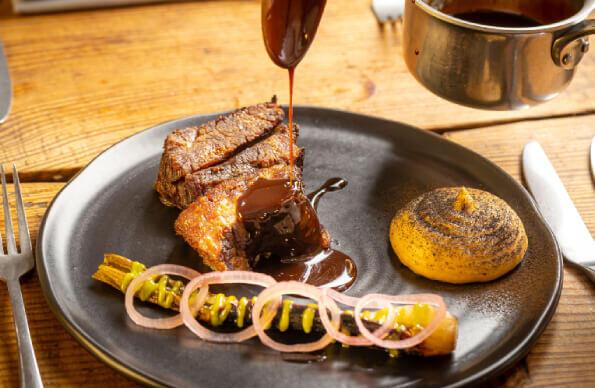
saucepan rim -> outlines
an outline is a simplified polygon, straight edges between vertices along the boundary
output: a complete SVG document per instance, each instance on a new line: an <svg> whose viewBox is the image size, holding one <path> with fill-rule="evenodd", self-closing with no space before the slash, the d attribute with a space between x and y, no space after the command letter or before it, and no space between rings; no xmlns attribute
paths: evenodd
<svg viewBox="0 0 595 388"><path fill-rule="evenodd" d="M582 7L578 12L571 16L554 23L546 24L534 27L502 27L480 24L467 21L460 19L448 14L444 13L428 4L427 0L411 0L414 4L429 15L451 24L461 27L489 33L508 34L524 34L544 32L552 32L574 26L587 19L590 14L595 8L595 0L585 0Z"/></svg>

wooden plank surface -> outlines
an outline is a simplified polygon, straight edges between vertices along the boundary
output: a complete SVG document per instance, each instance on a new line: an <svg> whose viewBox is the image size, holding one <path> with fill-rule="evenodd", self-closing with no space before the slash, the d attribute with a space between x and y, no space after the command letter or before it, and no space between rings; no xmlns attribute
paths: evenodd
<svg viewBox="0 0 595 388"><path fill-rule="evenodd" d="M162 121L192 114L225 110L267 99L274 92L287 101L286 74L269 63L260 38L259 1L209 1L124 8L16 18L8 12L6 0L0 3L0 37L5 44L14 85L14 106L9 120L0 126L0 163L17 162L27 180L63 180L85 165L94 155L126 136ZM528 121L448 133L444 135L486 156L520 179L520 152L525 141L537 138L546 149L592 233L595 233L595 185L588 173L587 154L589 139L595 135L595 85L595 56L587 54L570 88L557 99L534 109L515 112L478 111L450 104L430 94L409 75L401 58L399 26L380 29L371 15L368 0L355 0L348 2L330 2L314 46L297 73L296 103L345 109L389 118L429 129L467 128L501 122L574 114L583 116L558 119ZM520 384L595 386L595 289L578 270L566 267L563 292L557 314L523 364L495 381L495 385L516 386ZM50 311L42 295L35 273L23 279L24 295L42 375L47 386L124 386L135 385L90 355L68 335ZM0 286L0 386L16 386L18 382L17 352L7 291ZM31 183L23 185L32 235L37 235L40 218L61 184L53 183Z"/></svg>
<svg viewBox="0 0 595 388"><path fill-rule="evenodd" d="M287 75L271 63L264 50L260 29L260 1L207 1L21 17L4 14L0 19L0 36L5 45L14 86L14 104L9 120L0 126L0 162L14 161L19 163L25 179L63 179L76 171L99 152L122 138L160 122L187 115L220 111L269 99L274 92L287 102ZM379 28L371 13L369 0L329 1L316 42L297 72L296 103L332 107L390 118L428 129L475 126L498 121L595 111L595 84L591 81L595 70L595 54L586 55L571 86L562 96L537 108L515 112L479 111L454 105L436 97L419 85L407 71L401 56L400 32L394 27Z"/></svg>
<svg viewBox="0 0 595 388"><path fill-rule="evenodd" d="M483 154L498 164L518 179L520 154L523 144L530 139L538 139L546 149L592 233L595 233L595 194L588 170L587 151L590 138L595 135L594 116L585 116L565 119L533 121L474 130L446 133L447 137ZM595 289L582 274L571 268L566 268L563 292L556 315L523 364L494 382L495 385L517 386L522 383L534 386L567 384L579 387L595 384L595 370L592 366L595 359ZM101 386L109 383L115 386L134 385L91 356L73 339L65 331L51 313L41 293L37 277L32 275L26 277L23 283L26 304L31 326L33 340L38 356L42 375L47 386ZM12 326L12 316L6 290L0 286L0 386L15 386L18 379L16 344ZM63 184L57 183L27 183L23 188L32 235L37 236L40 219L48 204Z"/></svg>
<svg viewBox="0 0 595 388"><path fill-rule="evenodd" d="M592 233L595 234L595 183L592 179L589 167L589 149L592 139L595 135L595 115L556 119L529 121L497 126L492 126L471 130L446 132L444 136L473 150L493 161L514 177L521 180L521 154L524 145L531 140L537 140L541 144L568 190L581 215L586 221Z"/></svg>
<svg viewBox="0 0 595 388"><path fill-rule="evenodd" d="M32 273L22 278L22 287L32 338L44 384L49 387L109 386L120 387L132 385L130 381L106 365L100 362L83 348L68 334L49 309L41 290L36 274ZM5 286L0 283L0 387L17 387L19 381L18 356L10 300ZM26 183L22 187L28 220L32 235L35 240L41 219L50 201L63 185L58 183ZM0 220L1 230L4 236L4 223Z"/></svg>
<svg viewBox="0 0 595 388"><path fill-rule="evenodd" d="M547 153L590 231L595 236L595 181L591 178L588 155L591 140L595 135L595 115L579 117L521 122L514 124L487 127L480 129L445 133L448 138L476 151L493 161L517 179L521 178L520 156L523 147L530 139L539 141ZM565 264L563 291L557 311L552 321L533 349L522 367L509 373L515 387L519 383L528 383L533 386L595 386L595 288L581 272Z"/></svg>

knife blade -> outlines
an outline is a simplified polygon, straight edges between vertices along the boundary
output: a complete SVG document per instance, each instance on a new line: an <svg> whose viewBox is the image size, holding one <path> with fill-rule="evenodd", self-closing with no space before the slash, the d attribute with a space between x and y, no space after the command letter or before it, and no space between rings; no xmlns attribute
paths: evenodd
<svg viewBox="0 0 595 388"><path fill-rule="evenodd" d="M595 180L595 135L592 140L591 146L590 149L590 153L591 169L591 173L594 180Z"/></svg>
<svg viewBox="0 0 595 388"><path fill-rule="evenodd" d="M538 142L532 141L524 146L522 161L523 165L523 171L526 181L539 209L555 235L563 255L569 260L579 264L588 266L595 264L595 242L559 177L543 149Z"/></svg>
<svg viewBox="0 0 595 388"><path fill-rule="evenodd" d="M8 64L4 50L3 42L0 42L0 123L4 122L8 115L10 111L12 102L12 86L9 72L8 68Z"/></svg>

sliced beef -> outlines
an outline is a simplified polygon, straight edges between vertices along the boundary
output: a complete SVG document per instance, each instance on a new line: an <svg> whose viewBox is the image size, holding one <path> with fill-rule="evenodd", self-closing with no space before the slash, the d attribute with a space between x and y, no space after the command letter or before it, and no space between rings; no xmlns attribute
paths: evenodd
<svg viewBox="0 0 595 388"><path fill-rule="evenodd" d="M238 200L251 184L260 177L268 179L280 179L288 177L289 167L285 164L280 164L260 170L249 178L239 178L228 180L209 191L206 195L200 197L183 211L176 221L175 226L176 233L184 238L186 242L200 254L204 263L214 270L220 271L231 270L250 270L253 266L252 259L246 256L246 244L248 240L244 226L237 217ZM296 179L301 179L301 168L296 167L294 172Z"/></svg>
<svg viewBox="0 0 595 388"><path fill-rule="evenodd" d="M294 211L271 218L271 224L260 230L254 229L258 222L244 221L242 216L238 216L239 201L260 178L271 180L289 179L289 151L292 146L295 157L293 176L299 190L289 196L288 202L278 205L278 209L292 209L292 204L303 204L307 200L302 190L303 151L295 143L291 144L288 127L281 124L284 115L282 109L273 102L240 109L228 115L203 125L174 131L166 140L158 177L155 187L163 203L183 209L175 224L176 233L200 254L204 263L214 270L251 270L262 257L272 257L277 246L271 246L270 230L282 226L285 234L291 233L303 217L297 217ZM329 247L330 237L322 227L301 229L307 234L308 239L320 244L323 249ZM294 249L293 243L289 246L285 251ZM293 130L296 138L298 130L296 126ZM317 217L313 209L310 217Z"/></svg>
<svg viewBox="0 0 595 388"><path fill-rule="evenodd" d="M220 117L203 125L176 130L167 137L164 146L164 152L162 156L157 184L158 191L164 188L165 183L173 183L191 173L219 163L226 159L243 147L247 146L270 133L284 119L284 113L280 106L274 101L239 109L228 115Z"/></svg>
<svg viewBox="0 0 595 388"><path fill-rule="evenodd" d="M224 182L237 178L254 176L260 169L270 167L279 164L289 164L289 147L290 143L288 127L282 124L278 126L270 136L245 149L223 163L188 174L178 182L164 184L160 192L163 201L184 209L200 196L204 195L211 189ZM302 151L294 142L294 153L297 163L301 165ZM294 133L297 138L298 129L295 125Z"/></svg>

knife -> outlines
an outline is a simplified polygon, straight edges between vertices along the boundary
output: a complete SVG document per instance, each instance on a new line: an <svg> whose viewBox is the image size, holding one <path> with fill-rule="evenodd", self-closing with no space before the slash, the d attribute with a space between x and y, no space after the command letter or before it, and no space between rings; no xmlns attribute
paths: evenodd
<svg viewBox="0 0 595 388"><path fill-rule="evenodd" d="M593 179L595 180L595 137L593 137L590 150L590 151L591 171Z"/></svg>
<svg viewBox="0 0 595 388"><path fill-rule="evenodd" d="M1 41L0 43L0 123L4 122L7 117L11 107L12 99L12 88L8 66L7 60L4 51L4 47Z"/></svg>
<svg viewBox="0 0 595 388"><path fill-rule="evenodd" d="M584 270L584 271L595 284L595 242L588 229L583 221L564 186L543 149L538 142L532 141L524 146L522 161L524 176L539 209L555 235L564 257Z"/></svg>

